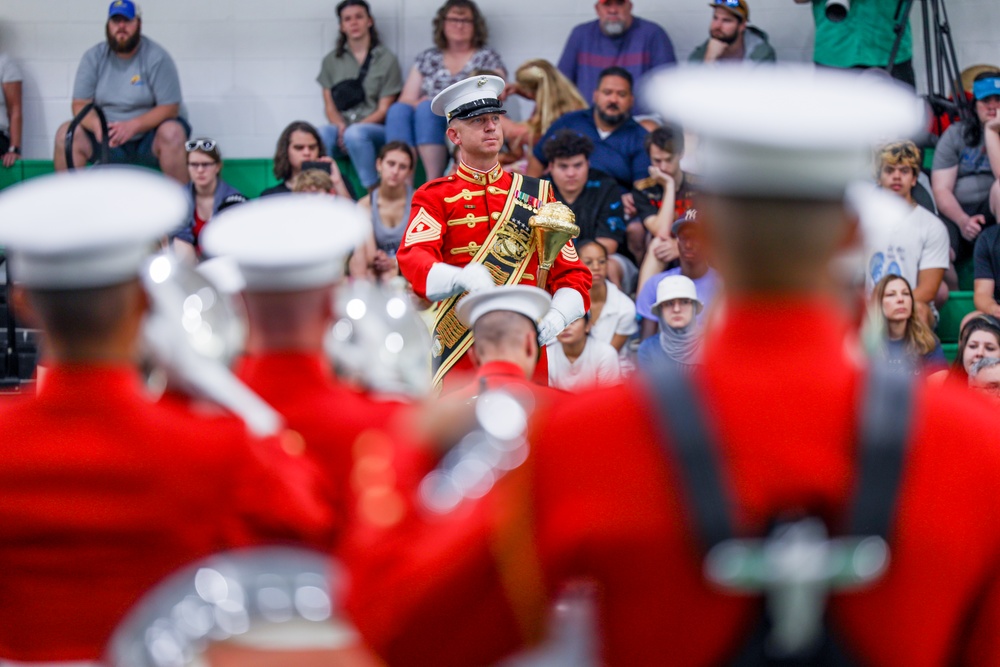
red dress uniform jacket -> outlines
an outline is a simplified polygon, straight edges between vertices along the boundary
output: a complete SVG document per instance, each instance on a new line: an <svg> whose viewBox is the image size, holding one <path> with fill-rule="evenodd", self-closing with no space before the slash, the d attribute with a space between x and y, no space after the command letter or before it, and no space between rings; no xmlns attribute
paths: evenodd
<svg viewBox="0 0 1000 667"><path fill-rule="evenodd" d="M487 238L499 219L513 181L513 176L498 165L488 173L479 172L461 163L455 174L430 181L415 191L412 200L410 221L396 257L402 274L410 283L418 296L426 298L426 277L433 264L441 262L460 267L467 265ZM592 276L573 250L561 252L549 273L546 289L550 294L563 287L573 288L582 295L585 307L589 310L589 293ZM537 285L538 257L535 251L528 261L525 274L518 284ZM452 370L472 373L472 364L465 355Z"/></svg>
<svg viewBox="0 0 1000 667"><path fill-rule="evenodd" d="M528 464L502 480L489 495L434 525L416 514L397 530L404 545L390 543L357 570L351 604L358 627L391 664L477 665L538 634L543 610L561 582L582 576L597 583L603 662L610 665L716 665L740 646L758 613L758 601L723 595L710 588L702 577L702 559L674 465L666 459L645 390L634 384L592 392L561 405L539 424ZM1000 440L994 411L980 398L954 387L919 388L915 417L890 544L890 572L869 590L832 599L832 622L852 652L868 665L1000 665ZM725 481L734 493L739 529L759 535L778 510L803 506L823 515L833 525L844 519L855 479L856 400L863 380L846 322L829 306L795 301L785 302L732 302L720 329L706 342L704 372L697 379L716 426ZM404 583L397 575L428 577L398 605L389 593ZM504 499L526 498L530 511L513 511ZM455 536L449 546L433 539Z"/></svg>
<svg viewBox="0 0 1000 667"><path fill-rule="evenodd" d="M407 406L397 401L378 401L338 382L331 372L327 360L320 354L289 352L272 352L244 357L237 366L236 375L284 417L289 428L301 435L305 443L305 454L317 464L326 480L329 493L342 523L348 521L352 510L350 477L354 458L353 449L359 438L382 437L378 432L390 427L390 421Z"/></svg>
<svg viewBox="0 0 1000 667"><path fill-rule="evenodd" d="M142 391L139 376L128 366L56 366L47 375L37 398L0 403L0 658L26 661L91 660L99 658L113 629L138 598L161 579L194 560L222 550L263 543L285 542L317 544L329 539L331 513L315 493L315 478L303 462L288 455L277 440L251 439L242 422L231 417L203 418L178 404L153 404Z"/></svg>

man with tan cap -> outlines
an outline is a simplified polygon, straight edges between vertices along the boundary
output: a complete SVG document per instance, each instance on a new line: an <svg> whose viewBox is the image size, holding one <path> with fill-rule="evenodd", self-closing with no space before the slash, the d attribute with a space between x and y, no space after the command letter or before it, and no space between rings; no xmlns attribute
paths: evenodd
<svg viewBox="0 0 1000 667"><path fill-rule="evenodd" d="M749 24L750 11L746 0L714 0L708 4L714 10L709 29L710 38L696 48L687 59L691 62L743 61L754 62L775 62L776 56L773 47L767 42L767 34L758 28Z"/></svg>
<svg viewBox="0 0 1000 667"><path fill-rule="evenodd" d="M724 315L705 340L702 367L692 376L650 368L625 387L594 391L539 417L524 475L507 473L482 500L468 500L397 552L403 571L418 542L478 526L494 557L478 565L493 576L473 589L436 590L430 581L399 610L377 597L354 611L359 627L392 628L392 636L376 636L375 647L396 664L486 664L514 645L536 638L548 603L565 582L588 578L598 589L600 664L614 665L836 664L831 647L865 665L999 664L996 617L1000 606L1000 497L1000 442L994 410L955 387L927 387L863 362L833 259L859 245L858 220L843 206L846 185L869 176L871 148L884 137L913 135L923 127L923 108L915 96L882 80L805 67L677 69L655 77L646 93L660 113L699 135L700 216L727 290ZM393 590L403 583L382 569L377 582L359 578L357 589ZM444 602L457 612L435 627L425 620ZM774 106L774 98L798 100L795 105ZM510 499L519 498L528 506L512 510ZM463 637L460 648L446 638ZM419 638L404 631L419 626Z"/></svg>
<svg viewBox="0 0 1000 667"><path fill-rule="evenodd" d="M246 353L236 366L237 376L281 414L289 427L304 439L306 456L317 464L328 485L332 503L343 525L355 511L366 511L353 504L350 475L355 447L360 440L384 429L403 406L397 401L376 401L336 380L323 346L334 320L334 288L342 277L348 255L362 241L370 226L367 218L353 202L322 196L276 195L225 211L206 230L202 243L207 255L234 259L246 284L241 292L249 320Z"/></svg>
<svg viewBox="0 0 1000 667"><path fill-rule="evenodd" d="M312 472L284 449L294 443L282 438L256 439L242 421L228 416L195 415L184 406L157 404L145 390L137 366L139 332L150 300L137 278L142 264L155 242L182 222L189 206L181 187L163 177L141 169L105 167L37 178L0 193L0 242L9 254L15 306L43 330L49 368L37 397L0 404L0 632L0 661L86 661L99 659L115 625L145 591L179 567L219 550L272 542L326 543L332 518L316 492Z"/></svg>
<svg viewBox="0 0 1000 667"><path fill-rule="evenodd" d="M499 116L506 113L499 98L505 83L497 76L480 76L459 81L438 94L432 102L432 110L448 119L447 137L459 148L459 163L455 174L428 182L413 193L411 217L397 256L401 274L410 282L417 295L435 303L433 357L436 386L453 370L471 371L471 362L464 356L474 341L470 330L457 319L454 307L460 295L499 285L537 284L539 259L528 222L543 204L553 200L548 182L503 171L497 158L504 141ZM583 315L589 307L590 272L580 261L571 241L566 243L550 271L546 288L553 296L551 307L539 323L539 342L543 345L551 341L569 323Z"/></svg>

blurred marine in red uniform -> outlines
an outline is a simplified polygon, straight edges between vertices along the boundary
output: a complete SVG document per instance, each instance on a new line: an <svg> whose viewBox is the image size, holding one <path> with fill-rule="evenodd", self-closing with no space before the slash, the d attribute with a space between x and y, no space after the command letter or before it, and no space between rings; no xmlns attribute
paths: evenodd
<svg viewBox="0 0 1000 667"><path fill-rule="evenodd" d="M369 222L354 204L327 197L305 197L290 194L268 197L225 212L207 228L202 242L206 252L214 257L229 257L236 262L244 281L243 298L249 321L247 353L237 364L236 375L285 418L287 426L303 438L305 456L316 463L324 477L340 523L347 522L354 507L349 494L352 452L359 438L378 437L404 405L397 401L379 401L337 380L324 353L324 342L334 318L334 285L342 276L347 256L358 245Z"/></svg>
<svg viewBox="0 0 1000 667"><path fill-rule="evenodd" d="M149 301L138 279L140 265L152 244L182 221L188 207L183 192L167 179L143 170L120 167L71 172L33 180L0 193L0 244L8 250L17 306L43 329L50 368L36 397L0 405L0 661L81 661L98 659L115 625L144 592L183 565L220 550L270 542L327 544L331 527L330 512L317 495L312 469L285 451L291 444L280 438L252 438L243 422L233 417L196 415L183 406L156 404L145 391L136 364L138 336Z"/></svg>
<svg viewBox="0 0 1000 667"><path fill-rule="evenodd" d="M503 80L494 76L480 76L457 82L440 93L432 103L433 112L448 117L448 138L459 147L459 165L455 174L428 182L413 194L411 217L397 256L400 269L418 295L435 303L433 354L436 386L454 369L471 370L471 362L464 356L472 344L472 334L456 318L454 307L460 295L497 285L536 284L538 273L538 253L527 222L540 206L553 200L548 182L503 171L497 158L504 142L498 116L505 113L498 97L504 86ZM540 345L549 343L567 324L581 317L589 308L590 275L579 259L571 240L563 249L550 272L546 288L553 296L552 305L539 326Z"/></svg>
<svg viewBox="0 0 1000 667"><path fill-rule="evenodd" d="M662 115L699 134L699 159L705 192L699 209L706 235L727 288L726 313L704 344L704 370L693 378L694 392L715 434L714 454L733 522L738 535L763 536L771 522L791 513L818 516L833 531L847 523L859 482L859 397L870 373L863 362L831 261L840 251L858 246L858 223L842 204L846 184L865 175L872 145L886 137L916 132L923 122L916 99L884 82L843 73L790 68L721 68L664 72L647 91ZM399 537L355 565L351 605L357 626L390 664L481 665L539 636L547 605L564 581L585 577L595 583L603 665L718 665L733 660L761 619L761 597L722 591L705 578L705 553L677 451L677 430L659 428L660 405L647 383L636 381L623 387L592 391L538 419L527 463L502 477L483 499L467 500L445 518L431 517L417 506L392 532ZM1000 496L1000 443L994 408L958 389L917 385L911 412L904 403L885 408L910 427L902 464L884 473L902 472L886 538L890 555L887 572L869 587L829 597L828 624L845 652L864 665L1000 665ZM774 106L774 98L797 100L795 105Z"/></svg>

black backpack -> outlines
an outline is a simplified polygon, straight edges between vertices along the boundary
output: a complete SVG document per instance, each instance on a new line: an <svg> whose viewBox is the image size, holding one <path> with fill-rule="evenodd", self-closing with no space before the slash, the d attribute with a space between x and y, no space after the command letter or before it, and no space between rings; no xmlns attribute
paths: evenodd
<svg viewBox="0 0 1000 667"><path fill-rule="evenodd" d="M830 590L845 591L873 582L883 574L888 564L888 537L901 476L912 410L913 374L879 363L870 368L860 406L862 416L858 437L858 481L844 536L828 537L823 521L815 517L774 517L771 532L757 539L738 539L733 529L730 498L723 483L712 429L689 376L672 366L644 375L659 417L665 454L676 466L695 528L706 553L705 576L728 593L764 597L761 620L727 664L740 667L773 666L809 666L838 667L858 664L837 640L826 622L826 603Z"/></svg>

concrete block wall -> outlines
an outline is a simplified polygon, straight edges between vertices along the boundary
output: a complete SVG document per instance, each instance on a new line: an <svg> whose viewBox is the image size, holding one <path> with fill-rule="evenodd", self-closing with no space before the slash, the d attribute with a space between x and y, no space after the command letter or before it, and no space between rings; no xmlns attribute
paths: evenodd
<svg viewBox="0 0 1000 667"><path fill-rule="evenodd" d="M215 137L229 157L270 157L279 131L293 119L324 122L320 90L315 80L322 57L333 48L338 33L333 0L147 0L143 3L144 33L166 46L178 63L188 117L196 133ZM25 125L24 151L27 158L51 158L54 130L69 117L72 85L81 53L102 39L107 0L0 0L0 50L16 58L24 69ZM592 0L510 0L479 4L489 22L492 45L499 50L511 72L526 59L542 57L555 61L572 26L595 18ZM441 0L369 0L384 42L398 54L405 76L416 53L431 45L431 20ZM946 0L960 64L1000 63L1000 9L995 0ZM767 31L782 61L810 61L813 30L810 9L787 0L751 0L753 22ZM705 38L710 11L704 0L634 0L634 14L659 22L670 35L680 60ZM918 1L914 9L914 32L919 36Z"/></svg>

